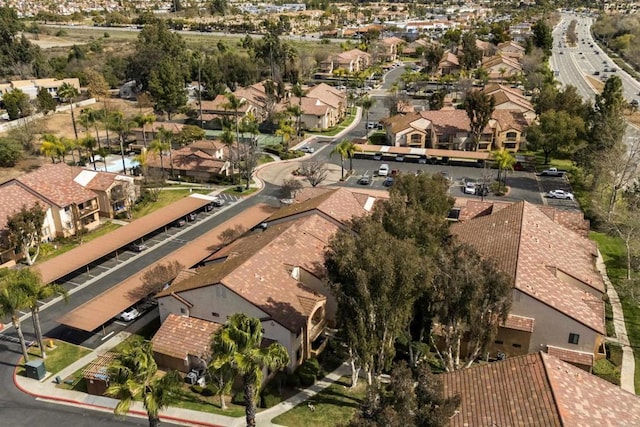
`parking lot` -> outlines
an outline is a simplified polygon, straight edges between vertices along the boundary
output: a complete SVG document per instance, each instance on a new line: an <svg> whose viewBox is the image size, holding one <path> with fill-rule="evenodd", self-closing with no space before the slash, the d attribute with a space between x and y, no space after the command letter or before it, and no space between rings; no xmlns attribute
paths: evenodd
<svg viewBox="0 0 640 427"><path fill-rule="evenodd" d="M480 199L480 196L464 194L463 190L464 184L464 178L471 178L480 181L485 173L492 180L497 178L497 170L486 170L482 168L463 166L436 165L400 162L391 160L379 161L367 159L353 159L354 173L341 184L352 187L367 187L377 189L387 188L383 185L386 177L378 175L378 170L381 164L385 163L389 165L390 174L427 173L431 174L442 173L449 177L451 181L450 194L455 197L467 197ZM551 199L543 196L549 191L556 190L572 191L568 182L565 178L537 176L534 172L518 171L508 171L507 176L507 186L511 189L507 195L498 197L490 193L485 200L497 200L514 202L524 200L534 204L540 205L544 204L563 209L579 209L577 202L570 200ZM359 183L360 178L365 175L371 178L367 185Z"/></svg>

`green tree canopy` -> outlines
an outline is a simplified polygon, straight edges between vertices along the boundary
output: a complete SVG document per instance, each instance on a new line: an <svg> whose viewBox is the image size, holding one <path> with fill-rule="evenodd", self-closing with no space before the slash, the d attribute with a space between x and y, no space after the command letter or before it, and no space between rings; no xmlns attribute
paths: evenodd
<svg viewBox="0 0 640 427"><path fill-rule="evenodd" d="M539 124L534 124L528 128L527 140L533 150L542 150L545 156L545 164L548 164L550 157L561 151L568 153L573 153L579 145L580 137L584 131L584 122L582 118L573 116L564 111L549 110L541 115L539 120Z"/></svg>
<svg viewBox="0 0 640 427"><path fill-rule="evenodd" d="M33 265L39 255L40 245L45 216L45 210L38 202L30 208L23 205L20 211L7 218L7 227L9 235L9 241L17 253L22 253L25 258L28 265Z"/></svg>
<svg viewBox="0 0 640 427"><path fill-rule="evenodd" d="M55 100L46 88L43 87L38 90L36 101L36 105L37 111L45 114L45 115L52 111L55 112L57 105Z"/></svg>
<svg viewBox="0 0 640 427"><path fill-rule="evenodd" d="M177 65L174 59L167 58L154 67L150 74L149 83L149 92L154 101L154 107L156 111L167 113L169 120L173 117L171 116L187 103L187 94L185 88L185 77L181 65Z"/></svg>
<svg viewBox="0 0 640 427"><path fill-rule="evenodd" d="M489 122L495 108L495 98L491 95L486 94L478 90L471 90L467 92L464 105L470 123L470 127L474 146L474 151L478 149L478 146L482 132Z"/></svg>
<svg viewBox="0 0 640 427"><path fill-rule="evenodd" d="M31 113L32 109L29 96L20 89L12 89L10 92L3 94L2 100L5 108L7 111L10 121L29 116Z"/></svg>
<svg viewBox="0 0 640 427"><path fill-rule="evenodd" d="M10 138L0 137L0 167L13 167L22 157L23 153L21 145L17 142Z"/></svg>

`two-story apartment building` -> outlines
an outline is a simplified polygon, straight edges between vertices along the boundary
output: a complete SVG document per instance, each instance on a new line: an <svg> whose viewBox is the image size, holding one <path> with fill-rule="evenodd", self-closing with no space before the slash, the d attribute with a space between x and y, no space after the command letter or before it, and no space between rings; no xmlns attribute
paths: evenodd
<svg viewBox="0 0 640 427"><path fill-rule="evenodd" d="M386 130L388 142L394 147L432 148L450 150L476 151L470 129L470 124L468 116L464 110L442 110L424 111L395 116L382 120ZM525 140L524 136L528 123L521 112L514 110L494 110L492 117L480 136L477 151L490 151L503 148L513 151L518 151Z"/></svg>
<svg viewBox="0 0 640 427"><path fill-rule="evenodd" d="M323 73L332 73L339 69L342 69L349 73L362 71L368 68L372 62L372 58L370 54L359 49L351 49L351 50L336 54L331 56L320 64L320 71Z"/></svg>
<svg viewBox="0 0 640 427"><path fill-rule="evenodd" d="M57 92L60 86L66 83L72 86L78 90L80 90L79 78L70 78L58 80L51 78L47 78L45 79L19 80L11 81L7 83L0 83L0 100L2 99L2 95L16 89L19 89L26 94L33 100L36 98L38 91L42 88L46 88L49 93L55 99L59 99Z"/></svg>
<svg viewBox="0 0 640 427"><path fill-rule="evenodd" d="M289 101L290 105L298 105L301 109L303 113L300 118L301 122L301 127L305 129L327 129L337 125L347 112L347 100L346 93L326 84L322 83L308 89L302 98L291 97Z"/></svg>

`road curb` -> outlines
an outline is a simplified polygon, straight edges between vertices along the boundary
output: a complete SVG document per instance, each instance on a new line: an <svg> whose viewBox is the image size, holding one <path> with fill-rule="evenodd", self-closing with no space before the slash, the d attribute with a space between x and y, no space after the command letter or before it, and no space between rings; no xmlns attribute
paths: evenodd
<svg viewBox="0 0 640 427"><path fill-rule="evenodd" d="M17 365L13 374L13 381L16 388L22 392L35 398L50 401L54 403L67 404L77 407L82 407L100 411L113 413L113 408L105 406L86 403L71 399L53 396L42 395L28 390L21 385L17 380ZM194 421L182 418L171 416L160 415L161 420L172 422L186 423L190 425L206 427L224 427L217 424L205 423L207 422ZM146 419L147 415L145 411L130 410L127 415L131 415Z"/></svg>

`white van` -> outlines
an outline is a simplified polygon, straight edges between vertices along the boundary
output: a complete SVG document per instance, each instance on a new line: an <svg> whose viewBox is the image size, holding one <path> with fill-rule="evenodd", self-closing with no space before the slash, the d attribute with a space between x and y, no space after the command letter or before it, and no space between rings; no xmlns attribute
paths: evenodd
<svg viewBox="0 0 640 427"><path fill-rule="evenodd" d="M389 165L387 164L381 164L378 171L378 176L388 176L389 172Z"/></svg>

